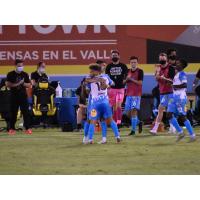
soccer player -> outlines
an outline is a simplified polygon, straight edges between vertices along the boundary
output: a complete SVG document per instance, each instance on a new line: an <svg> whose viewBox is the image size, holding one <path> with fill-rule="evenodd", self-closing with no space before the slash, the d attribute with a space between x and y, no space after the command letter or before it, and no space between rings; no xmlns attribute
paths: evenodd
<svg viewBox="0 0 200 200"><path fill-rule="evenodd" d="M138 110L140 110L140 104L142 92L142 85L144 73L143 70L138 67L138 57L132 56L131 58L130 56L130 61L131 69L129 69L127 77L125 81L127 87L126 94L125 110L131 118L131 123L132 129L129 135L135 135L136 127L138 123Z"/></svg>
<svg viewBox="0 0 200 200"><path fill-rule="evenodd" d="M90 121L90 111L91 99L91 95L88 95L87 113L87 121L85 121L84 126L84 134L83 143L87 143L88 139L88 132ZM100 119L100 124L102 132L102 140L98 143L100 144L104 144L106 143L107 131L107 125L105 119L101 118L103 119ZM101 67L101 74L105 76L109 79L109 83L112 84L113 84L113 82L109 77L107 74L104 74L106 65L106 64L107 63L102 60L97 60L96 63L97 64ZM82 96L86 96L87 91L85 89L83 90L82 91ZM87 76L86 78L87 80L91 78L91 76Z"/></svg>
<svg viewBox="0 0 200 200"><path fill-rule="evenodd" d="M123 81L124 81L127 75L128 71L128 69L126 65L120 62L120 55L118 51L115 50L111 52L112 63L108 64L106 68L105 73L109 75L109 77L113 80L114 84L109 90L109 96L110 104L113 108L113 118L118 125L120 125L121 124L122 112L121 106L123 102L125 89L124 90L125 85Z"/></svg>
<svg viewBox="0 0 200 200"><path fill-rule="evenodd" d="M26 88L30 87L31 85L29 77L27 73L23 71L24 67L23 60L16 59L15 64L15 70L8 73L7 75L6 82L6 86L10 88L11 94L11 112L10 129L8 133L8 134L12 135L16 134L15 128L15 124L17 119L18 108L19 110L19 107L22 113L24 122L25 134L32 134L32 130L30 128L30 118L29 114L27 96L26 92Z"/></svg>
<svg viewBox="0 0 200 200"><path fill-rule="evenodd" d="M107 89L109 86L109 79L105 76L101 75L101 68L98 64L93 64L89 66L90 72L90 79L86 79L86 82L88 82L88 86L90 90L91 99L90 108L90 123L88 132L89 138L89 143L93 145L93 136L94 134L96 121L100 119L101 118L105 119L107 122L111 127L115 135L115 137L118 144L120 141L120 137L117 125L112 118L112 112L111 107L110 107L107 93ZM103 138L105 144L107 138Z"/></svg>
<svg viewBox="0 0 200 200"><path fill-rule="evenodd" d="M154 126L150 131L151 134L156 135L157 133L157 131L162 120L164 111L165 111L168 105L169 100L173 98L173 90L172 86L169 82L165 80L166 78L172 80L173 80L175 74L175 70L167 61L167 55L164 53L160 53L159 58L159 63L160 64L156 65L156 71L155 76L157 81L159 85L160 97L160 104L158 110L158 114Z"/></svg>
<svg viewBox="0 0 200 200"><path fill-rule="evenodd" d="M196 141L195 140L195 134L191 125L190 121L187 119L185 109L187 102L187 97L186 93L187 85L187 78L186 74L183 70L187 67L187 62L183 59L178 59L176 62L176 73L172 82L170 78L170 80L165 80L172 83L171 84L173 85L173 97L174 98L170 99L167 111L167 116L170 122L176 129L178 133L177 142L184 138L185 135L182 128L179 125L176 118L172 115L174 114L178 114L179 115L181 120L184 124L190 136L190 142Z"/></svg>

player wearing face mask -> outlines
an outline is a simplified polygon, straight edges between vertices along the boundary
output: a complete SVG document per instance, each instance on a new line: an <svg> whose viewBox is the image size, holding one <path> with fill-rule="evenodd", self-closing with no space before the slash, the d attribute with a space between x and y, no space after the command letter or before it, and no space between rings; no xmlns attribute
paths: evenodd
<svg viewBox="0 0 200 200"><path fill-rule="evenodd" d="M30 128L30 118L28 108L28 103L27 99L26 88L29 88L31 85L29 77L27 73L23 71L24 69L23 61L18 59L15 62L16 69L12 71L7 74L6 82L6 86L10 88L11 94L11 110L10 129L8 133L8 134L13 135L16 133L15 130L15 125L17 118L18 109L20 108L20 109L22 113L24 122L25 134L32 134L32 130Z"/></svg>
<svg viewBox="0 0 200 200"><path fill-rule="evenodd" d="M169 101L173 98L173 89L171 83L170 85L168 81L165 80L168 79L173 80L173 79L175 75L175 69L167 61L167 55L164 53L160 53L159 58L159 64L156 65L156 68L155 77L157 81L159 86L160 96L160 104L158 110L158 114L155 123L154 127L150 130L150 133L155 134L153 135L157 134L157 131L162 120L164 111L165 111L168 106Z"/></svg>
<svg viewBox="0 0 200 200"><path fill-rule="evenodd" d="M108 95L109 93L109 99L111 107L112 105L113 111L113 118L118 125L121 124L122 112L121 106L123 102L125 89L124 90L125 86L124 80L126 79L128 71L128 69L126 65L120 62L120 57L119 52L115 50L111 52L112 63L108 64L106 68L105 72L110 78L114 83L114 84L109 90Z"/></svg>
<svg viewBox="0 0 200 200"><path fill-rule="evenodd" d="M44 62L42 61L40 61L37 66L37 70L35 72L31 73L31 82L33 86L36 86L39 80L44 78L47 79L48 79L48 77L46 73L45 74L46 68L46 66Z"/></svg>

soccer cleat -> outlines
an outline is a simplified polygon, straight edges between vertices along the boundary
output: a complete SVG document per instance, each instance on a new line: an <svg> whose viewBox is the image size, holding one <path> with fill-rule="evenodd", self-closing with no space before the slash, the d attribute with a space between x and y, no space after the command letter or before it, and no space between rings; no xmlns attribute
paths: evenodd
<svg viewBox="0 0 200 200"><path fill-rule="evenodd" d="M108 142L106 140L102 140L97 143L99 144L106 144Z"/></svg>
<svg viewBox="0 0 200 200"><path fill-rule="evenodd" d="M138 132L139 134L142 133L143 126L143 122L141 120L138 125Z"/></svg>
<svg viewBox="0 0 200 200"><path fill-rule="evenodd" d="M176 142L178 142L184 138L185 136L185 134L184 133L180 133L177 137Z"/></svg>
<svg viewBox="0 0 200 200"><path fill-rule="evenodd" d="M191 139L187 142L190 143L195 142L196 141L196 137L194 136L189 138Z"/></svg>
<svg viewBox="0 0 200 200"><path fill-rule="evenodd" d="M32 134L32 130L30 129L28 129L24 131L25 134L30 135Z"/></svg>
<svg viewBox="0 0 200 200"><path fill-rule="evenodd" d="M89 138L84 136L82 143L84 144L88 144L89 140L87 139Z"/></svg>
<svg viewBox="0 0 200 200"><path fill-rule="evenodd" d="M17 132L13 129L11 129L8 131L8 135L15 135L16 133Z"/></svg>
<svg viewBox="0 0 200 200"><path fill-rule="evenodd" d="M121 138L119 137L116 138L116 143L120 143L121 142Z"/></svg>
<svg viewBox="0 0 200 200"><path fill-rule="evenodd" d="M151 129L150 132L150 134L154 136L157 135L157 131L156 131L153 129Z"/></svg>
<svg viewBox="0 0 200 200"><path fill-rule="evenodd" d="M132 130L128 135L128 136L135 135L135 131Z"/></svg>
<svg viewBox="0 0 200 200"><path fill-rule="evenodd" d="M89 144L94 144L94 141L93 140L89 140Z"/></svg>

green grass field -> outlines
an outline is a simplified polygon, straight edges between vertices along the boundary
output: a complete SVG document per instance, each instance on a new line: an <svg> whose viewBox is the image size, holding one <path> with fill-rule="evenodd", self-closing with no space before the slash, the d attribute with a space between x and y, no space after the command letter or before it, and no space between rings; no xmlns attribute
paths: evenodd
<svg viewBox="0 0 200 200"><path fill-rule="evenodd" d="M197 137L197 141L193 143L187 143L188 139L187 136L184 140L177 144L175 142L175 136L164 133L159 136L150 136L148 133L148 129L145 129L143 134L127 137L128 129L122 129L121 134L123 140L121 144L116 144L112 132L109 130L108 137L108 143L104 145L95 144L93 145L85 145L81 144L82 138L82 133L64 133L57 129L34 129L33 136L25 135L19 132L14 136L8 136L5 132L0 134L0 174L131 174L200 174L200 143L199 136ZM95 137L95 142L100 141L100 135L98 132ZM195 129L197 136L200 131L199 129Z"/></svg>

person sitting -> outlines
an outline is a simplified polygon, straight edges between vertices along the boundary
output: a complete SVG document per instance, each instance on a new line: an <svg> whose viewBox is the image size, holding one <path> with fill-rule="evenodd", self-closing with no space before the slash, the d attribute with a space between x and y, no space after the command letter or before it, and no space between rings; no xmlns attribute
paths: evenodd
<svg viewBox="0 0 200 200"><path fill-rule="evenodd" d="M43 61L40 61L37 66L37 70L35 72L31 73L31 82L34 87L36 86L39 81L39 79L43 78L48 79L49 79L49 78L45 72L46 65L45 64Z"/></svg>
<svg viewBox="0 0 200 200"><path fill-rule="evenodd" d="M77 131L81 131L82 129L82 123L83 121L86 117L86 111L87 107L86 103L87 104L86 100L88 96L88 95L83 92L84 88L85 90L85 84L84 86L85 77L81 82L80 86L78 87L76 91L76 95L78 96L79 101L79 105L77 111Z"/></svg>

